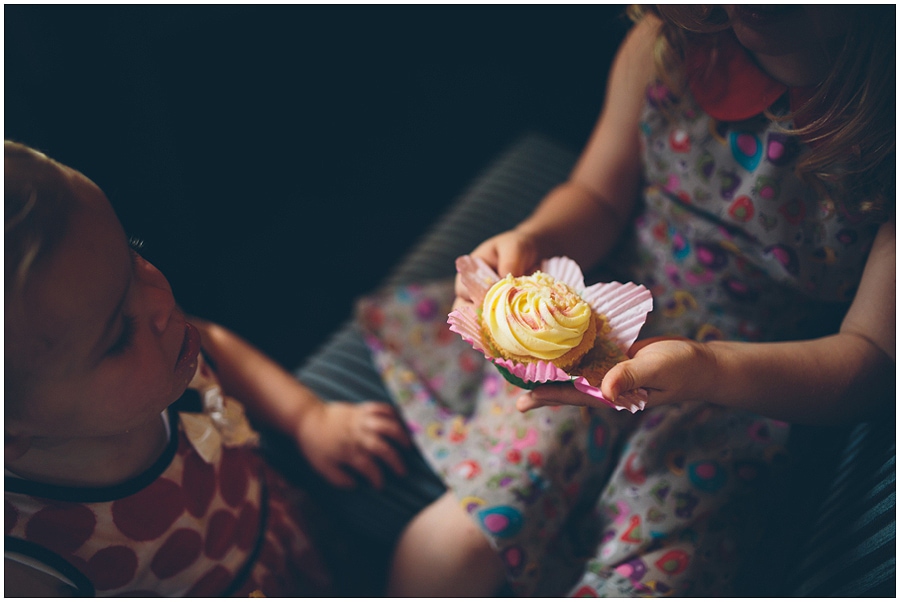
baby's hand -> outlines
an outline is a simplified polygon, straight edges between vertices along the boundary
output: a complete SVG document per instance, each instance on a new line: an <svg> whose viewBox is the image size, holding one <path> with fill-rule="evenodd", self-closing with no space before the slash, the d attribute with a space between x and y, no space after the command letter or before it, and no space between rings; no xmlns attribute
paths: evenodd
<svg viewBox="0 0 900 602"><path fill-rule="evenodd" d="M384 484L383 464L399 475L405 474L406 469L400 454L394 444L406 447L410 446L410 439L390 404L379 402L366 402L355 404L343 402L320 403L308 411L298 428L297 438L301 449L313 467L336 487L350 488L357 484L354 475L359 475L378 489Z"/></svg>

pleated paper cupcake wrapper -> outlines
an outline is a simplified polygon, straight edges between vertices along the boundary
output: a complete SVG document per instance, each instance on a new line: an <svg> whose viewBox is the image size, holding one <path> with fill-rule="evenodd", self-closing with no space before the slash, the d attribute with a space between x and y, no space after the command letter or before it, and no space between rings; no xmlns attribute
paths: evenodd
<svg viewBox="0 0 900 602"><path fill-rule="evenodd" d="M480 321L475 308L480 308L486 293L500 278L482 259L471 256L457 258L456 266L462 283L472 296L474 306L465 306L451 312L448 317L451 331L455 332L493 363L509 382L526 389L531 389L541 384L552 382L572 382L575 388L618 410L626 409L633 413L645 409L648 394L643 388L621 394L614 403L604 397L599 388L594 386L574 368L572 375L551 362L521 363L495 356L482 331ZM544 261L539 270L572 287L597 313L606 317L611 331L603 335L615 344L624 361L627 351L636 339L652 307L652 296L645 287L632 283L608 282L585 287L583 274L576 262L566 257L554 257Z"/></svg>

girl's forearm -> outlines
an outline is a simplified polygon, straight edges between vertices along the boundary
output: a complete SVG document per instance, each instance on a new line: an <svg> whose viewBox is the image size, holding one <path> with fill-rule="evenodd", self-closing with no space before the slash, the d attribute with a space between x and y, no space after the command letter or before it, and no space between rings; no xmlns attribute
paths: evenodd
<svg viewBox="0 0 900 602"><path fill-rule="evenodd" d="M535 241L541 257L564 255L570 257L586 270L593 266L607 255L619 238L629 216L625 213L628 209L621 209L601 199L571 179L552 190L531 215L515 229L528 235Z"/></svg>
<svg viewBox="0 0 900 602"><path fill-rule="evenodd" d="M607 398L614 400L623 391L644 387L649 393L649 403L656 405L684 401L704 401L725 406L745 409L783 420L813 424L839 424L843 422L871 418L895 403L895 235L893 221L882 225L872 247L855 297L836 334L815 340L773 343L712 342L706 344L670 337L643 340L635 344L633 358L615 365L603 380L602 387Z"/></svg>
<svg viewBox="0 0 900 602"><path fill-rule="evenodd" d="M553 190L530 217L516 229L535 234L535 240L541 256L567 255L587 271L606 257L618 240L631 215L639 190L641 178L641 163L640 120L647 85L652 81L654 74L653 50L660 22L646 18L629 32L614 61L610 73L604 105L599 119L567 182Z"/></svg>
<svg viewBox="0 0 900 602"><path fill-rule="evenodd" d="M306 411L322 403L318 397L273 360L231 331L218 325L193 318L192 321L201 330L204 350L215 363L219 379L225 392L244 403L251 414L261 418L274 426L297 425L302 419Z"/></svg>
<svg viewBox="0 0 900 602"><path fill-rule="evenodd" d="M701 397L713 403L750 410L763 415L792 422L814 424L835 424L872 417L893 398L895 363L877 346L858 334L841 333L817 340L777 343L753 343L713 342L708 345L714 367L707 375L699 375L703 390Z"/></svg>

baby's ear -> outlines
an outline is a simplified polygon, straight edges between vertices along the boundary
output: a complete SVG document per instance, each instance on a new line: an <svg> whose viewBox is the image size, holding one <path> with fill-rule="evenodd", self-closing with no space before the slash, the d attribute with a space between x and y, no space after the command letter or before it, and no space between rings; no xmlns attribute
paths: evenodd
<svg viewBox="0 0 900 602"><path fill-rule="evenodd" d="M24 434L13 432L7 428L5 431L5 462L9 462L14 461L20 458L27 452L31 445L31 437Z"/></svg>

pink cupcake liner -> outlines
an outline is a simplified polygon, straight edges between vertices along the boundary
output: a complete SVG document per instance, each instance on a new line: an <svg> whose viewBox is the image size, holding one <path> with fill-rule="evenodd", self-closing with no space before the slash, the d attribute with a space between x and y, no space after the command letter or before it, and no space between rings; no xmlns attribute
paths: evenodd
<svg viewBox="0 0 900 602"><path fill-rule="evenodd" d="M472 297L473 305L459 308L451 312L448 317L451 331L455 332L498 367L507 379L517 385L567 381L573 382L576 389L592 396L611 407L634 413L646 407L647 393L643 388L621 394L615 403L605 398L599 388L591 385L585 377L570 374L550 362L522 363L493 356L482 332L476 308L480 307L486 293L501 277L480 258L466 255L457 259L456 265L461 281ZM652 307L652 296L645 287L632 283L608 282L585 287L583 274L576 262L566 257L553 257L542 262L541 271L570 286L599 314L606 316L610 327L609 335L624 356L636 339Z"/></svg>

